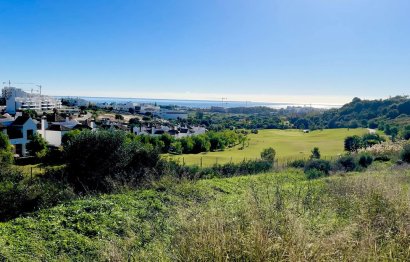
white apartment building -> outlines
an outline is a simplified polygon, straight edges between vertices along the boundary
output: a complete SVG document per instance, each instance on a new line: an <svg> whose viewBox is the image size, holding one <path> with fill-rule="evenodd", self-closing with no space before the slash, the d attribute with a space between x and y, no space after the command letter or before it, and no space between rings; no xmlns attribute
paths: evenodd
<svg viewBox="0 0 410 262"><path fill-rule="evenodd" d="M187 119L188 118L188 114L187 111L177 110L171 110L161 109L160 112L159 116L164 119L171 120L183 119Z"/></svg>
<svg viewBox="0 0 410 262"><path fill-rule="evenodd" d="M62 105L61 100L48 96L37 94L32 94L25 92L19 88L11 87L4 87L2 91L2 95L6 100L6 112L10 114L15 114L19 110L27 110L29 109L37 111L47 111L52 110L55 108L59 109Z"/></svg>

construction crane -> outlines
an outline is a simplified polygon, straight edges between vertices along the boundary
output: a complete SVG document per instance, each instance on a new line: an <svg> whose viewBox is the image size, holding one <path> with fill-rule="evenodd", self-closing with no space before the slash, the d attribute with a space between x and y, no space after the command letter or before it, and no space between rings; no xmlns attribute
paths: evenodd
<svg viewBox="0 0 410 262"><path fill-rule="evenodd" d="M42 91L42 85L36 84L38 83L22 82L11 82L10 80L7 82L3 82L3 85L8 84L8 87L11 87L11 84L16 85L34 85L39 88L39 90L35 90L41 95ZM32 95L33 91L33 88L31 88L30 92ZM27 91L29 90L25 90L23 91Z"/></svg>

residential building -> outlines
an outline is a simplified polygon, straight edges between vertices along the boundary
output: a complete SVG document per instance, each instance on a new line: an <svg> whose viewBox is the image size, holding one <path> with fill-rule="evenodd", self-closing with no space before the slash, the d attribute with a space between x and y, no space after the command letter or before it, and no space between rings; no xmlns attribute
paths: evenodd
<svg viewBox="0 0 410 262"><path fill-rule="evenodd" d="M160 107L155 105L147 104L141 104L139 109L139 113L143 114L150 113L153 115L157 115L160 111Z"/></svg>
<svg viewBox="0 0 410 262"><path fill-rule="evenodd" d="M171 110L161 109L159 116L164 119L171 120L183 119L187 119L188 117L188 115L187 111L177 110Z"/></svg>
<svg viewBox="0 0 410 262"><path fill-rule="evenodd" d="M2 95L6 100L6 112L10 114L14 114L18 111L24 110L47 111L52 110L55 108L61 108L61 100L52 97L39 94L28 93L19 88L11 87L4 87L2 91Z"/></svg>
<svg viewBox="0 0 410 262"><path fill-rule="evenodd" d="M22 156L27 156L27 144L29 143L32 136L34 134L37 132L37 124L31 117L25 116L18 116L17 118L11 121L4 121L0 123L0 131L8 135L11 144L13 145L15 154Z"/></svg>
<svg viewBox="0 0 410 262"><path fill-rule="evenodd" d="M95 128L95 123L91 122L91 127L87 125L81 123L74 119L70 119L68 116L64 121L57 121L48 123L46 117L41 118L41 126L38 132L47 142L49 145L57 147L61 146L63 136L70 131L78 129L78 130L89 129Z"/></svg>
<svg viewBox="0 0 410 262"><path fill-rule="evenodd" d="M206 132L207 131L205 127L201 126L179 126L155 125L150 126L146 125L142 125L137 127L133 127L132 132L137 135L147 135L158 136L164 134L168 134L176 138L180 138L190 136L202 134Z"/></svg>

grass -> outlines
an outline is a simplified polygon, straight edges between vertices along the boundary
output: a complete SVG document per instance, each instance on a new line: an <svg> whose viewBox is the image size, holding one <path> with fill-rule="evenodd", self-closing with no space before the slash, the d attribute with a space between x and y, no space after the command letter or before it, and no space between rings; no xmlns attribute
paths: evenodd
<svg viewBox="0 0 410 262"><path fill-rule="evenodd" d="M319 147L323 157L334 157L343 152L344 148L344 141L345 137L355 135L361 135L366 133L367 129L358 128L360 129L329 129L313 131L309 133L304 133L298 130L279 130L275 129L269 130L260 130L258 134L250 134L249 146L241 150L239 146L222 151L216 152L211 152L196 154L186 154L178 156L167 155L167 157L183 162L188 165L200 165L202 159L202 166L211 166L217 163L239 162L245 159L251 159L260 158L260 152L267 147L273 147L276 151L276 155L279 162L286 161L293 159L309 158L311 151L314 147Z"/></svg>
<svg viewBox="0 0 410 262"><path fill-rule="evenodd" d="M355 173L342 176L333 176L316 180L307 180L300 170L289 170L261 175L193 181L181 181L166 177L154 183L151 190L140 190L77 200L24 217L0 224L0 260L61 261L246 261L354 260L373 261L400 260L405 261L410 259L410 169L406 167L392 167L376 165L375 169L364 173Z"/></svg>
<svg viewBox="0 0 410 262"><path fill-rule="evenodd" d="M46 171L48 169L57 169L62 168L63 165L52 165L34 164L29 164L25 165L14 165L14 167L27 177L43 175Z"/></svg>

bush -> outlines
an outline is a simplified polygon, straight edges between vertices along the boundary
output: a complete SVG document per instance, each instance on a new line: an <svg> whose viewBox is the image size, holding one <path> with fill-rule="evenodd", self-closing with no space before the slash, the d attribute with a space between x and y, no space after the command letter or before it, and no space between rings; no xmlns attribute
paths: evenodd
<svg viewBox="0 0 410 262"><path fill-rule="evenodd" d="M0 221L5 221L26 213L35 211L41 208L47 208L59 203L64 200L70 199L74 197L73 190L61 181L51 180L44 178L40 178L26 179L22 173L10 168L1 167L0 170Z"/></svg>
<svg viewBox="0 0 410 262"><path fill-rule="evenodd" d="M0 165L7 165L12 164L14 160L13 157L13 153L11 151L7 150L0 150Z"/></svg>
<svg viewBox="0 0 410 262"><path fill-rule="evenodd" d="M229 163L221 165L217 164L211 167L201 168L197 166L184 166L174 161L164 162L164 168L162 172L165 174L174 176L180 178L196 179L221 177L230 177L244 175L248 175L267 172L271 171L273 166L273 162L261 160L251 160L249 161L243 161L240 163Z"/></svg>
<svg viewBox="0 0 410 262"><path fill-rule="evenodd" d="M38 134L34 134L30 139L32 140L27 144L27 149L30 154L30 155L34 156L39 159L40 159L44 158L47 154L48 149L46 140L39 135Z"/></svg>
<svg viewBox="0 0 410 262"><path fill-rule="evenodd" d="M262 160L269 161L273 162L275 158L276 154L276 151L271 147L265 149L261 152L261 156Z"/></svg>
<svg viewBox="0 0 410 262"><path fill-rule="evenodd" d="M117 131L103 131L93 132L86 130L75 136L73 140L65 147L65 158L67 169L67 180L74 186L77 191L88 192L86 191L106 192L110 192L119 185L135 185L139 183L150 175L156 173L155 169L161 160L158 150L153 148L152 145L144 145L137 141L135 137L128 137L125 132Z"/></svg>
<svg viewBox="0 0 410 262"><path fill-rule="evenodd" d="M359 157L359 161L358 161L360 166L366 168L372 164L373 160L373 156L367 153L362 153Z"/></svg>
<svg viewBox="0 0 410 262"><path fill-rule="evenodd" d="M387 155L377 155L379 156L375 156L374 161L383 162L387 162L391 160L391 158Z"/></svg>
<svg viewBox="0 0 410 262"><path fill-rule="evenodd" d="M312 159L306 163L304 170L305 173L308 173L310 170L315 169L322 172L326 175L328 175L331 168L330 162L326 160L316 159Z"/></svg>
<svg viewBox="0 0 410 262"><path fill-rule="evenodd" d="M319 178L327 175L322 171L315 168L314 168L307 170L305 173L306 177L309 179L314 179Z"/></svg>
<svg viewBox="0 0 410 262"><path fill-rule="evenodd" d="M313 159L320 159L321 157L320 151L318 147L314 147L312 151L311 150L311 154L310 158Z"/></svg>
<svg viewBox="0 0 410 262"><path fill-rule="evenodd" d="M345 138L344 145L345 152L346 151L351 152L355 152L362 147L362 140L359 136L355 135L354 136L350 136Z"/></svg>
<svg viewBox="0 0 410 262"><path fill-rule="evenodd" d="M335 170L342 170L346 172L350 172L356 170L358 165L355 158L351 155L345 155L336 160L335 165Z"/></svg>
<svg viewBox="0 0 410 262"><path fill-rule="evenodd" d="M0 165L8 165L12 163L13 163L13 158L12 147L8 138L8 136L1 132L0 133Z"/></svg>
<svg viewBox="0 0 410 262"><path fill-rule="evenodd" d="M289 166L295 168L304 168L306 164L306 161L302 159L298 160L295 160L289 163Z"/></svg>
<svg viewBox="0 0 410 262"><path fill-rule="evenodd" d="M410 163L410 144L406 144L406 146L405 144L401 153L401 160L406 162L409 163Z"/></svg>
<svg viewBox="0 0 410 262"><path fill-rule="evenodd" d="M407 130L407 129L403 131L402 135L403 139L408 140L410 140L410 130Z"/></svg>

